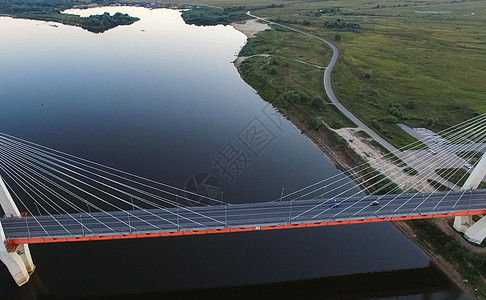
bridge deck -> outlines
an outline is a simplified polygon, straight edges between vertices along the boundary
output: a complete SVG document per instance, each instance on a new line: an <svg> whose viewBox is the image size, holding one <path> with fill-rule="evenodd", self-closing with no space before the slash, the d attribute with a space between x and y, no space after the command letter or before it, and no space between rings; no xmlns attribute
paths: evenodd
<svg viewBox="0 0 486 300"><path fill-rule="evenodd" d="M361 202L362 197L315 200L296 200L287 202L267 202L263 203L176 208L141 210L85 213L15 218L13 217L0 219L7 239L15 243L35 243L145 237L208 233L219 232L313 226L318 226L425 218L445 216L486 214L486 190L472 190L474 191L425 194L406 194L368 197ZM374 200L379 200L379 205L375 206L370 205ZM340 203L336 208L331 206L335 203Z"/></svg>

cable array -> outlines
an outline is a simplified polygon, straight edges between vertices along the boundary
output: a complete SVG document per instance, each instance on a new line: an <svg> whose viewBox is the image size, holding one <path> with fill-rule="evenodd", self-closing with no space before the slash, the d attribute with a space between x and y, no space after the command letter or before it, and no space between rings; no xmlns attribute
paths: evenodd
<svg viewBox="0 0 486 300"><path fill-rule="evenodd" d="M100 212L135 230L131 224L111 212L113 211L126 211L131 218L156 228L149 222L142 219L132 212L137 210L146 212L155 218L162 218L150 211L154 208L177 214L168 208L174 207L198 216L198 212L193 212L192 206L216 204L227 204L219 199L215 199L176 187L161 183L52 149L5 134L0 134L0 169L4 180L12 195L21 205L22 210L26 210L30 216L49 215L62 227L64 226L53 215L67 215L89 232L73 214L82 213L105 227L114 233L116 231L96 218L94 212ZM163 220L170 224L175 222L168 220ZM191 221L189 217L180 217ZM196 225L201 223L193 221Z"/></svg>
<svg viewBox="0 0 486 300"><path fill-rule="evenodd" d="M453 196L454 203L448 204L450 209L455 209L468 191L457 192L468 177L470 170L486 149L486 113L427 137L395 152L386 153L380 158L394 162L378 171L373 167L377 162L370 161L285 195L262 206L238 206L176 187L161 183L11 136L0 132L0 173L13 197L29 215L31 223L26 225L29 232L35 228L37 235L76 236L81 231L82 235L97 235L102 230L104 234L123 234L135 232L161 232L169 230L188 230L192 228L224 228L239 224L229 224L228 218L242 222L257 222L259 217L289 223L302 222L307 223L324 218L359 218L366 214L398 214L406 208L408 213L416 213L425 207L434 212ZM257 217L244 215L253 210ZM385 174L394 173L393 182ZM376 209L370 210L372 204L377 204ZM381 199L386 200L378 206Z"/></svg>
<svg viewBox="0 0 486 300"><path fill-rule="evenodd" d="M367 201L367 198L378 195L389 195L396 194L397 198L404 192L412 193L410 199L419 194L426 193L432 193L445 190L450 191L461 188L452 182L464 182L470 174L465 170L473 167L469 162L475 160L486 151L486 113L474 118L451 127L436 134L417 141L396 151L385 154L382 158L394 162L393 166L377 171L368 161L353 168L283 196L272 201L294 201L299 199L314 198L328 199L318 205L324 205L338 198L343 202L357 196L362 196L356 205L361 201ZM405 191L383 174L396 170L401 165L401 175L396 176L394 180L409 188ZM428 185L423 185L423 180L429 181ZM436 172L440 170L441 176ZM382 206L379 210L386 208Z"/></svg>

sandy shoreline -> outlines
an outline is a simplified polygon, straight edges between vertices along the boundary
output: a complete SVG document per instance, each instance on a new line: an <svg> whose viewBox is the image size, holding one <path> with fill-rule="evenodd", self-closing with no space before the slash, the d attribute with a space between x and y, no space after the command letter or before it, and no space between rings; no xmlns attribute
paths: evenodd
<svg viewBox="0 0 486 300"><path fill-rule="evenodd" d="M270 28L267 23L262 23L259 21L255 19L251 19L243 22L235 22L231 23L231 27L232 26L237 30L241 32L247 36L249 38L254 37L258 32L263 31Z"/></svg>

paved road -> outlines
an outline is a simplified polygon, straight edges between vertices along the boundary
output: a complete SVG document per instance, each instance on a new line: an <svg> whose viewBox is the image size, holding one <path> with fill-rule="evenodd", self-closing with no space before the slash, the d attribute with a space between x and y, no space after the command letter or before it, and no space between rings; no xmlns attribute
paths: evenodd
<svg viewBox="0 0 486 300"><path fill-rule="evenodd" d="M183 231L282 225L369 219L437 214L486 209L486 190L476 190L459 192L424 194L406 194L382 196L301 200L247 204L206 206L187 208L177 208L106 212L98 212L79 214L16 218L12 217L0 219L7 239L52 238L95 236L161 232L170 232ZM374 200L379 200L379 205L374 206L370 205Z"/></svg>
<svg viewBox="0 0 486 300"><path fill-rule="evenodd" d="M327 40L323 38L291 27L270 21L265 18L261 18L252 14L248 10L247 15L248 15L261 21L276 25L311 37L319 40L323 42L329 46L332 50L332 57L330 62L325 71L323 80L326 93L328 97L331 101L342 113L359 127L359 129L364 131L370 135L374 139L378 142L390 152L397 153L399 150L385 140L374 131L362 122L340 103L335 94L332 88L331 75L334 67L336 63L339 56L339 52L336 46Z"/></svg>

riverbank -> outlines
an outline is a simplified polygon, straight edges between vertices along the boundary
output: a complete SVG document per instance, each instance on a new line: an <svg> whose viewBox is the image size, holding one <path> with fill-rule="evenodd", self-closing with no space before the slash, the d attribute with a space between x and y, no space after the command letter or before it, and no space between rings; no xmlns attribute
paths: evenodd
<svg viewBox="0 0 486 300"><path fill-rule="evenodd" d="M432 251L428 248L418 241L416 232L407 222L403 221L398 221L393 224L409 239L422 249L427 255L434 265L435 265L453 282L462 290L473 298L475 293L474 289L467 285L463 276L459 273L455 267L441 256Z"/></svg>
<svg viewBox="0 0 486 300"><path fill-rule="evenodd" d="M333 129L326 126L320 126L317 130L309 129L307 118L302 116L302 111L296 111L293 109L286 109L269 101L287 118L312 140L319 148L322 152L326 154L337 167L343 170L355 170L351 177L355 176L359 176L359 171L354 168L360 165L369 158L377 159L378 164L384 163L393 165L393 163L385 159L379 160L384 155L379 148L374 145L366 138L359 135L354 128L347 128ZM470 296L482 299L481 295L476 288L467 284L469 281L464 276L458 272L458 266L454 264L439 254L431 247L426 247L424 243L417 239L417 235L427 235L423 232L417 233L417 228L413 228L408 224L404 222L395 222L394 225L408 238L422 249L428 256L433 263L438 267L460 288ZM242 62L246 60L241 57L234 62L243 79L260 93L261 89L253 85L251 80L248 80L248 70L242 69ZM460 235L454 232L448 232L443 228L439 226L443 232L454 235L454 239L463 239ZM245 27L234 27L249 36L250 32L245 32ZM265 29L255 32L250 33L254 35ZM268 61L268 53L265 59Z"/></svg>

